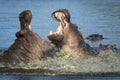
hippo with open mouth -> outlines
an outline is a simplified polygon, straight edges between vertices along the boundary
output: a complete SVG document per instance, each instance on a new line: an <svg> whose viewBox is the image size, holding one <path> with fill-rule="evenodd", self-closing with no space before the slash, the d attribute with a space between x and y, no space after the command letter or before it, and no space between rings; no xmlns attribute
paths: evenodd
<svg viewBox="0 0 120 80"><path fill-rule="evenodd" d="M71 23L70 19L70 15L67 9L60 9L56 11L55 11L52 13L52 17L56 20L60 22L60 26L58 28L55 32L50 31L50 35L49 33L48 37L51 41L52 43L56 45L56 48L57 46L60 50L61 51L71 53L73 56L78 57L86 57L88 55L95 55L97 54L95 50L88 45L90 44L85 43L85 42L82 36L81 32L79 32L78 27L76 24Z"/></svg>
<svg viewBox="0 0 120 80"><path fill-rule="evenodd" d="M33 30L30 24L30 23L32 19L32 14L30 10L26 10L22 12L19 15L19 19L21 28L19 32L16 33L16 37L17 37L13 44L1 55L3 56L0 56L0 62L15 63L22 63L20 62L24 63L33 62L31 61L40 60L44 55L45 54L46 54L53 50L54 46L54 45L45 41L35 32Z"/></svg>

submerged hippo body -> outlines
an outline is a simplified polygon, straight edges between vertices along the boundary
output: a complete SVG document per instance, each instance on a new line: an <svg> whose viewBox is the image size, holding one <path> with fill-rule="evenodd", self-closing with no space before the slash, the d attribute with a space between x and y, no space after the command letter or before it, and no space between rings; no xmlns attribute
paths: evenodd
<svg viewBox="0 0 120 80"><path fill-rule="evenodd" d="M99 44L99 49L102 50L108 50L117 51L118 49L117 50L116 44L107 44L105 45Z"/></svg>
<svg viewBox="0 0 120 80"><path fill-rule="evenodd" d="M89 36L85 39L87 39L91 41L95 41L104 39L103 36L104 35L95 34L93 34Z"/></svg>
<svg viewBox="0 0 120 80"><path fill-rule="evenodd" d="M60 28L63 28L59 30L63 30L60 32L63 32L63 35L61 39L61 34L59 38L59 32L61 31L57 31L52 33L48 35L48 37L51 41L53 43L62 51L70 53L74 56L77 57L84 57L88 55L96 55L96 51L93 50L89 45L90 44L85 43L84 39L83 39L82 35L78 30L78 29L77 25L71 23L69 18L68 20L65 19L65 22L64 20L62 21L59 20L60 23L62 24L63 21L64 23L64 26ZM59 12L59 11L64 13L64 9L62 10L60 10L56 11L56 13ZM58 16L53 17L55 18L58 17L57 19L59 18L59 14ZM64 17L66 18L67 16ZM55 16L55 12L54 13Z"/></svg>
<svg viewBox="0 0 120 80"><path fill-rule="evenodd" d="M31 11L27 10L25 11L24 11L20 14L19 18L20 18L21 27L20 31L16 33L16 35L17 39L14 42L8 49L9 50L6 50L0 58L0 62L16 63L20 63L21 62L25 63L30 62L41 59L41 58L44 54L49 52L50 51L54 48L54 45L51 44L43 40L38 34L33 31L30 25L30 20L31 22L32 16Z"/></svg>

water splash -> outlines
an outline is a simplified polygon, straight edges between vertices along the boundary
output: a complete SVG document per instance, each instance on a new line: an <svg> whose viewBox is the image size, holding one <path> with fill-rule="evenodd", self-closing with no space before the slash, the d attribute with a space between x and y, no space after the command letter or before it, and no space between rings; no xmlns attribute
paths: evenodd
<svg viewBox="0 0 120 80"><path fill-rule="evenodd" d="M80 73L99 73L120 72L120 56L119 52L113 52L110 50L106 50L108 51L100 51L100 55L99 53L97 57L78 58L76 58L67 53L63 53L57 52L55 56L51 57L47 57L38 61L33 62L26 64L20 63L22 64L15 65L5 64L7 63L0 64L0 71L2 71L1 73L2 75L2 72L8 74L6 73L10 73L11 75L11 71L16 74L16 73L23 74L27 74L34 75L32 74L43 75L56 75L65 74L63 75L68 74L72 74L72 75Z"/></svg>

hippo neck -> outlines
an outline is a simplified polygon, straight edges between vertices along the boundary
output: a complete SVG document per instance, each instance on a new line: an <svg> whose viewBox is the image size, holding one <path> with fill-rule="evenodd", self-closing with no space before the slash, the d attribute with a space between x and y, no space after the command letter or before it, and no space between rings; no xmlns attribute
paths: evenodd
<svg viewBox="0 0 120 80"><path fill-rule="evenodd" d="M21 30L33 31L32 30L31 25L27 23L23 24L22 22L21 24Z"/></svg>

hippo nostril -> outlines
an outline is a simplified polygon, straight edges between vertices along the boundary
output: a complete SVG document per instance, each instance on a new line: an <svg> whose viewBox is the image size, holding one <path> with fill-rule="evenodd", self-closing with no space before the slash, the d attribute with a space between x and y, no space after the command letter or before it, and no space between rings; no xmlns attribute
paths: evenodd
<svg viewBox="0 0 120 80"><path fill-rule="evenodd" d="M25 37L24 36L24 34L20 32L18 32L15 34L17 38Z"/></svg>

